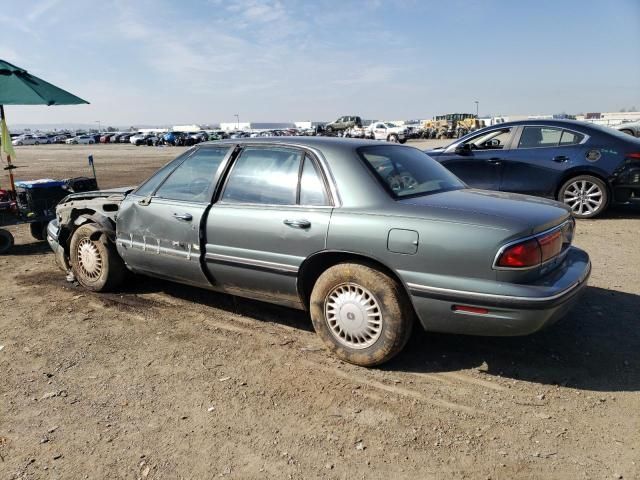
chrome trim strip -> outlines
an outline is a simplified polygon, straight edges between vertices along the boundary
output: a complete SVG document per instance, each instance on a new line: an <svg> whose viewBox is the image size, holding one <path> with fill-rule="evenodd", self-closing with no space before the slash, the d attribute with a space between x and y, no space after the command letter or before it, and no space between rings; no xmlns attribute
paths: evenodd
<svg viewBox="0 0 640 480"><path fill-rule="evenodd" d="M558 299L568 294L584 283L585 280L589 275L591 271L591 263L589 262L588 267L580 278L565 289L553 295L542 297L536 297L516 296L475 292L458 290L439 287L434 287L412 283L407 283L408 288L424 293L448 294L464 296L481 301L483 299L513 301L519 301L535 303L548 302Z"/></svg>
<svg viewBox="0 0 640 480"><path fill-rule="evenodd" d="M206 253L206 260L227 262L256 267L292 273L298 273L299 268L295 266L273 262L245 258L227 255L210 253Z"/></svg>
<svg viewBox="0 0 640 480"><path fill-rule="evenodd" d="M566 248L557 255L539 264L528 267L501 267L497 265L499 258L505 250L514 245L546 235L557 230L562 230L567 223L574 223L573 232L575 235L575 221L571 216L569 219L556 226L536 234L514 240L505 244L499 249L494 258L492 265L492 269L496 270L519 271L525 271L543 267L549 263L558 260L559 257L565 256L570 247Z"/></svg>

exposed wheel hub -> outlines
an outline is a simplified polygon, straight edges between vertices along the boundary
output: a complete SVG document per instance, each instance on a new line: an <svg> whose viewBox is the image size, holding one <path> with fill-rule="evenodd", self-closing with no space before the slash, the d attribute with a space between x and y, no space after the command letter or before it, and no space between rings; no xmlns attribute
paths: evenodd
<svg viewBox="0 0 640 480"><path fill-rule="evenodd" d="M342 344L351 348L358 349L367 348L376 342L382 331L382 314L377 300L370 291L354 283L346 283L337 286L328 293L325 302L325 317L332 335Z"/></svg>

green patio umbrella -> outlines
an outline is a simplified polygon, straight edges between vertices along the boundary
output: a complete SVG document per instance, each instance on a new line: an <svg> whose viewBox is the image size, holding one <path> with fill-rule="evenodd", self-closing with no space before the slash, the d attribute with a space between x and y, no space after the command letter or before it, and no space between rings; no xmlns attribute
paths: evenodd
<svg viewBox="0 0 640 480"><path fill-rule="evenodd" d="M60 105L87 104L88 102L66 91L30 74L25 70L0 59L0 120L6 123L4 111L4 105ZM6 149L8 165L5 169L9 171L11 190L15 192L15 188L12 171L14 167L11 163L11 156Z"/></svg>

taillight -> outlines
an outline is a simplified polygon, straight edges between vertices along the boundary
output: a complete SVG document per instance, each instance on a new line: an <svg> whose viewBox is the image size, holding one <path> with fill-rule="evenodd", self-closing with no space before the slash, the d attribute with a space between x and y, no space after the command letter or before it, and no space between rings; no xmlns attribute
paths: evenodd
<svg viewBox="0 0 640 480"><path fill-rule="evenodd" d="M574 232L575 221L571 219L561 226L549 232L541 234L533 238L506 247L500 254L495 264L496 267L511 268L523 268L534 267L543 263L559 255L563 250L571 244Z"/></svg>
<svg viewBox="0 0 640 480"><path fill-rule="evenodd" d="M552 258L560 253L562 249L563 245L563 236L561 230L555 230L557 231L548 234L541 237L537 238L541 251L541 261L544 262Z"/></svg>
<svg viewBox="0 0 640 480"><path fill-rule="evenodd" d="M633 152L635 153L630 153L626 154L626 157L629 158L636 159L640 159L640 152Z"/></svg>
<svg viewBox="0 0 640 480"><path fill-rule="evenodd" d="M542 254L541 249L538 242L535 238L524 242L510 246L503 251L498 260L497 266L511 268L522 268L535 266L541 264Z"/></svg>

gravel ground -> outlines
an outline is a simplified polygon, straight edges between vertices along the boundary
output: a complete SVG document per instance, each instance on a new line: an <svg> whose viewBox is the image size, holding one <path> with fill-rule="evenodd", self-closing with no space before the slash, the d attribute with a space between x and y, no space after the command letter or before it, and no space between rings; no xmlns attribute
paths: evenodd
<svg viewBox="0 0 640 480"><path fill-rule="evenodd" d="M121 294L95 295L65 281L45 243L34 243L25 227L13 228L18 245L0 260L0 479L150 478L328 478L470 478L495 479L640 478L640 284L638 244L639 212L620 208L597 220L578 222L577 245L589 251L594 265L589 289L568 317L545 331L523 338L480 338L416 332L404 353L379 369L364 369L340 362L326 353L304 313L138 276ZM93 152L101 187L135 184L179 152L179 148L108 146L46 146L17 148L18 178L63 177L87 174L86 154Z"/></svg>

